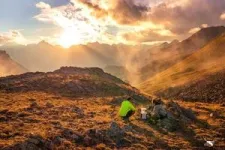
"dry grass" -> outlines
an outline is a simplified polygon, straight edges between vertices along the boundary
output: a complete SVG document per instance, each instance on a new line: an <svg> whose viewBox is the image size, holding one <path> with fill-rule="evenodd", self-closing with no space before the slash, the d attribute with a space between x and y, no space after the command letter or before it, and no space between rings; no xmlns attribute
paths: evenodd
<svg viewBox="0 0 225 150"><path fill-rule="evenodd" d="M30 92L26 93L20 93L10 94L0 93L0 128L1 132L0 137L0 148L6 148L28 140L30 136L40 136L42 139L47 140L54 138L52 137L60 136L63 129L71 129L82 134L86 134L87 130L92 129L96 129L100 131L108 129L112 121L116 121L121 127L127 125L116 115L120 105L112 105L113 101L113 97L107 97L103 98L99 97L93 97L82 99L81 98L77 99L62 97L57 97L54 95L37 92ZM224 107L216 104L190 103L186 102L177 102L182 106L193 109L197 114L199 122L193 122L185 127L185 129L175 132L166 132L139 119L139 115L134 116L129 124L132 128L132 130L126 133L125 139L131 143L119 148L124 149L153 149L157 148L166 149L170 149L189 148L193 149L204 148L203 145L204 144L203 137L210 140L216 140L216 147L225 147L224 138L224 130L225 120ZM69 141L68 139L64 139L63 143L55 146L59 149L65 149L67 146L70 149L77 148L86 149L89 147L79 142ZM89 149L110 149L115 147L115 143L109 143L100 140L96 145L92 145ZM30 108L30 106L33 101L37 102L39 108ZM73 109L79 109L83 110L83 115L81 116ZM51 103L53 107L46 107L46 103ZM210 113L214 113L214 117L209 117ZM1 119L5 117L6 120Z"/></svg>
<svg viewBox="0 0 225 150"><path fill-rule="evenodd" d="M217 38L208 44L203 48L197 51L193 54L182 61L181 61L173 66L151 78L144 82L140 85L139 86L144 92L152 94L153 93L160 90L166 89L170 87L178 86L195 80L200 79L206 75L208 75L219 71L224 69L225 68L224 61L224 45L225 37L224 35Z"/></svg>

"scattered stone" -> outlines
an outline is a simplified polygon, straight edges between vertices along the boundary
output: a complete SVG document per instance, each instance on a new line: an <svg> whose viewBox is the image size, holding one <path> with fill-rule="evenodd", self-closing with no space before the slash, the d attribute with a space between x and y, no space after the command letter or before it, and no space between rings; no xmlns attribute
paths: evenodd
<svg viewBox="0 0 225 150"><path fill-rule="evenodd" d="M29 98L30 103L31 102L35 102L36 100L32 98Z"/></svg>
<svg viewBox="0 0 225 150"><path fill-rule="evenodd" d="M45 106L48 108L51 108L55 106L51 103L49 102L47 102Z"/></svg>
<svg viewBox="0 0 225 150"><path fill-rule="evenodd" d="M87 136L85 136L84 139L84 143L86 146L90 146L94 145L94 143L91 137Z"/></svg>
<svg viewBox="0 0 225 150"><path fill-rule="evenodd" d="M36 101L32 101L30 105L30 108L38 108L39 106Z"/></svg>
<svg viewBox="0 0 225 150"><path fill-rule="evenodd" d="M53 143L57 145L61 145L63 142L63 138L59 137L61 136L57 136L52 139Z"/></svg>
<svg viewBox="0 0 225 150"><path fill-rule="evenodd" d="M4 122L8 120L7 117L3 116L0 116L0 122Z"/></svg>
<svg viewBox="0 0 225 150"><path fill-rule="evenodd" d="M122 137L124 134L124 130L121 129L119 125L115 122L112 122L109 129L108 128L108 133L110 137Z"/></svg>
<svg viewBox="0 0 225 150"><path fill-rule="evenodd" d="M188 108L190 109L186 109L184 108L182 109L184 116L185 116L192 120L196 120L197 119L195 113L191 110L193 109Z"/></svg>
<svg viewBox="0 0 225 150"><path fill-rule="evenodd" d="M5 114L10 110L4 109L2 110L0 110L0 114Z"/></svg>
<svg viewBox="0 0 225 150"><path fill-rule="evenodd" d="M62 135L67 139L77 142L79 142L83 140L83 135L70 129L65 129L62 131Z"/></svg>

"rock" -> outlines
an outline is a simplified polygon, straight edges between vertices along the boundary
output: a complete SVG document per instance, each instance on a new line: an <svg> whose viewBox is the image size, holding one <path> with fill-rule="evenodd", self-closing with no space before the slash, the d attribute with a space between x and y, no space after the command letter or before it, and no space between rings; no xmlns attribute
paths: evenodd
<svg viewBox="0 0 225 150"><path fill-rule="evenodd" d="M3 116L0 116L0 122L4 122L8 120L7 117Z"/></svg>
<svg viewBox="0 0 225 150"><path fill-rule="evenodd" d="M51 103L49 102L47 102L45 106L48 108L51 108L55 106Z"/></svg>
<svg viewBox="0 0 225 150"><path fill-rule="evenodd" d="M124 130L121 128L120 127L116 122L112 122L110 126L110 127L107 132L107 136L111 138L113 140L114 140L117 146L121 144L119 143L122 143L122 141L124 138L125 134L125 130Z"/></svg>
<svg viewBox="0 0 225 150"><path fill-rule="evenodd" d="M153 105L163 105L164 104L162 100L160 98L156 98L152 100Z"/></svg>
<svg viewBox="0 0 225 150"><path fill-rule="evenodd" d="M53 138L52 141L53 143L57 145L61 145L63 142L63 138L59 137L61 136L57 136Z"/></svg>
<svg viewBox="0 0 225 150"><path fill-rule="evenodd" d="M75 106L72 110L72 112L77 113L78 117L80 117L80 118L84 117L84 110L81 108Z"/></svg>
<svg viewBox="0 0 225 150"><path fill-rule="evenodd" d="M131 132L132 130L132 126L129 125L125 125L122 130L125 132Z"/></svg>
<svg viewBox="0 0 225 150"><path fill-rule="evenodd" d="M84 139L84 144L87 146L92 146L94 143L91 137L87 136L85 136Z"/></svg>
<svg viewBox="0 0 225 150"><path fill-rule="evenodd" d="M22 150L39 150L40 148L34 144L32 143L25 143L27 142L24 143L20 145L21 149Z"/></svg>
<svg viewBox="0 0 225 150"><path fill-rule="evenodd" d="M167 116L167 112L164 106L160 104L161 105L156 105L154 106L152 111L150 113L151 117L156 118L157 118L161 119L166 117Z"/></svg>
<svg viewBox="0 0 225 150"><path fill-rule="evenodd" d="M31 143L35 144L35 145L39 144L40 141L39 140L34 138L32 138L28 139L28 142Z"/></svg>
<svg viewBox="0 0 225 150"><path fill-rule="evenodd" d="M2 109L4 110L0 110L0 114L5 114L10 110L6 109Z"/></svg>
<svg viewBox="0 0 225 150"><path fill-rule="evenodd" d="M79 141L83 140L83 138L82 134L81 134L70 129L64 129L62 133L62 134L65 138L76 142L81 142Z"/></svg>
<svg viewBox="0 0 225 150"><path fill-rule="evenodd" d="M171 132L175 131L179 128L178 121L173 118L165 118L161 120L158 120L157 125L165 129L170 132Z"/></svg>
<svg viewBox="0 0 225 150"><path fill-rule="evenodd" d="M108 128L108 133L110 137L119 137L124 135L124 132L116 122L112 122L109 129Z"/></svg>
<svg viewBox="0 0 225 150"><path fill-rule="evenodd" d="M192 120L196 120L197 119L196 116L192 110L193 109L188 108L190 109L186 109L184 108L182 109L184 116L186 116L188 118Z"/></svg>
<svg viewBox="0 0 225 150"><path fill-rule="evenodd" d="M36 101L32 101L30 105L30 108L38 108L39 106Z"/></svg>

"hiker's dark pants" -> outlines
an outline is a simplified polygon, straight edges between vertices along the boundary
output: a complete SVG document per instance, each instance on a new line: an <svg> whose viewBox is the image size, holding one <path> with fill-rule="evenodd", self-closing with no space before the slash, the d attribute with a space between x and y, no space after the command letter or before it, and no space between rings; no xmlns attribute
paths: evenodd
<svg viewBox="0 0 225 150"><path fill-rule="evenodd" d="M128 111L127 115L124 117L122 118L127 119L129 118L136 112L131 110L129 111Z"/></svg>

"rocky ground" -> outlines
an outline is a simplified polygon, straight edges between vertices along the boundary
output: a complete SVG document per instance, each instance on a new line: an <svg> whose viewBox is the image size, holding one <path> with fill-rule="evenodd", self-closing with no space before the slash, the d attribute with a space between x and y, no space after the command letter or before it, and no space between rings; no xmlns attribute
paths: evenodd
<svg viewBox="0 0 225 150"><path fill-rule="evenodd" d="M165 101L159 105L152 105L152 98L141 94L138 90L132 87L118 79L98 69L62 68L52 73L30 73L18 76L12 76L0 79L0 149L6 150L23 149L21 150L56 149L142 149L208 149L204 146L205 140L211 140L215 141L214 149L225 149L225 117L223 105L196 102L196 103L176 101ZM129 122L122 120L118 115L119 106L123 99L128 96L132 96L132 101L138 110ZM148 107L150 119L144 121L140 119L139 109L143 107ZM118 87L113 90L106 87ZM103 89L102 85L106 85Z"/></svg>
<svg viewBox="0 0 225 150"><path fill-rule="evenodd" d="M225 97L225 70L221 71L205 77L201 79L191 82L191 83L175 87L168 88L168 89L161 91L156 94L159 96L168 99L181 99L187 101L196 101L209 102L224 103Z"/></svg>
<svg viewBox="0 0 225 150"><path fill-rule="evenodd" d="M216 141L214 149L223 149L225 146L225 120L224 107L217 104L192 103L184 102L179 103L171 102L167 104L167 111L172 112L176 122L168 123L166 119L159 120L155 123L140 120L140 116L137 112L128 124L118 117L117 113L119 109L119 104L123 98L104 97L72 98L62 97L39 92L30 92L26 93L0 93L0 149L8 150L9 149L72 149L111 149L115 148L122 149L177 149L185 148L196 149L205 149L204 144L204 139ZM194 112L184 114L183 111L189 108ZM139 109L143 104L133 102ZM186 106L184 110L181 106Z"/></svg>

